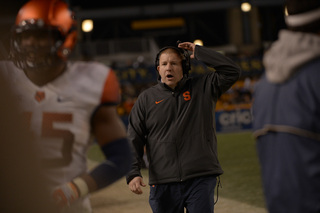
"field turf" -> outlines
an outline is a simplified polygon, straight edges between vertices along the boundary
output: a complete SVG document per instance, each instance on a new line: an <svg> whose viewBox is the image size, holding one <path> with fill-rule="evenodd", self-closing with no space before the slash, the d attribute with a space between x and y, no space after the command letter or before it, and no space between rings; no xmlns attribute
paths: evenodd
<svg viewBox="0 0 320 213"><path fill-rule="evenodd" d="M244 202L257 207L265 207L264 202L261 179L259 162L258 161L256 149L256 144L251 132L243 132L239 133L233 133L219 134L217 135L218 143L218 158L220 159L220 163L225 173L221 177L222 188L219 188L219 194L224 197Z"/></svg>
<svg viewBox="0 0 320 213"><path fill-rule="evenodd" d="M261 184L260 170L256 150L255 142L252 136L251 132L241 132L239 133L217 133L218 145L218 156L224 172L220 179L221 179L222 188L219 188L219 196L227 198L258 207L265 207L263 198L263 194ZM88 158L95 161L102 161L104 158L96 144L89 149Z"/></svg>

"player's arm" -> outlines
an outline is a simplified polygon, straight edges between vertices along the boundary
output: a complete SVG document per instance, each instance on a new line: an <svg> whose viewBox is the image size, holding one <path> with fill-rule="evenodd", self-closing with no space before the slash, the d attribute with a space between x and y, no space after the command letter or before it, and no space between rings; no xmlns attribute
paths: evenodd
<svg viewBox="0 0 320 213"><path fill-rule="evenodd" d="M55 200L61 207L69 205L75 200L97 190L104 188L113 183L127 174L131 168L132 154L126 135L126 130L124 125L117 113L116 106L101 106L95 113L92 119L92 131L100 147L106 158L106 160L100 164L91 171L73 179L72 181L58 188L54 193Z"/></svg>
<svg viewBox="0 0 320 213"><path fill-rule="evenodd" d="M105 156L107 160L90 172L89 180L92 178L94 181L89 186L89 191L93 191L97 189L100 189L109 185L127 174L131 167L132 157L132 153L128 142L126 133L126 129L123 123L119 117L117 113L116 106L101 106L93 118L93 124L92 129L93 133Z"/></svg>
<svg viewBox="0 0 320 213"><path fill-rule="evenodd" d="M78 177L77 177L70 182L60 187L56 190L54 195L59 204L62 206L68 205L78 198L105 187L111 184L127 174L130 170L132 159L132 153L126 135L126 129L123 123L117 113L116 104L119 103L119 84L113 71L110 71L104 87L101 99L102 104L96 109L92 116L91 122L92 132L95 138L106 158L106 160L91 171Z"/></svg>
<svg viewBox="0 0 320 213"><path fill-rule="evenodd" d="M120 89L119 82L114 72L110 70L103 89L103 93L101 99L102 105L94 112L91 122L92 128L92 132L107 160L103 163L97 166L88 176L84 176L83 178L88 183L89 191L90 192L103 188L109 185L124 176L130 170L132 158L131 150L127 138L126 129L123 123L117 113L116 106L120 101Z"/></svg>

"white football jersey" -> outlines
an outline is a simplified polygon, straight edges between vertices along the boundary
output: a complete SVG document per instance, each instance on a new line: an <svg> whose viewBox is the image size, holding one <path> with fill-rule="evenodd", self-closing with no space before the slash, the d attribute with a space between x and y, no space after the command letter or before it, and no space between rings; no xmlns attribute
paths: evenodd
<svg viewBox="0 0 320 213"><path fill-rule="evenodd" d="M19 103L30 124L31 129L36 135L39 140L45 173L49 179L52 189L69 181L87 171L86 154L91 142L90 125L91 116L96 108L102 103L118 103L120 98L119 88L119 84L113 71L109 68L97 62L76 62L68 64L68 68L63 74L53 81L45 85L40 87L32 83L26 76L23 71L19 69L10 62L3 62L0 70L5 72L10 82L12 82L13 88L18 97Z"/></svg>

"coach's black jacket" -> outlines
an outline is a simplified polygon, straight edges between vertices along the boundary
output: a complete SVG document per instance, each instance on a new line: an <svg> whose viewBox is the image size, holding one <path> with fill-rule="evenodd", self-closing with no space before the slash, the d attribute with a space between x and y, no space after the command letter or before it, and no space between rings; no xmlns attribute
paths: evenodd
<svg viewBox="0 0 320 213"><path fill-rule="evenodd" d="M180 182L192 178L209 175L219 175L223 173L217 157L217 141L215 133L215 115L214 111L216 102L223 92L227 91L238 79L240 74L240 69L233 61L219 53L204 47L196 46L195 51L195 59L203 62L208 66L212 67L216 70L200 76L189 78L184 77L174 90L160 82L156 85L142 92L133 107L129 117L128 136L136 153L136 159L131 170L127 176L127 184L136 176L141 176L140 172L145 145L146 147L149 164L149 184L160 184L174 182Z"/></svg>

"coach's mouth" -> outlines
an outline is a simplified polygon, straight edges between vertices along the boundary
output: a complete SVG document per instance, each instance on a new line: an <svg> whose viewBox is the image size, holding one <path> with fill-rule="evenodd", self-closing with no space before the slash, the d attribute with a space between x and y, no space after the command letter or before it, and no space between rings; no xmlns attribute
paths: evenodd
<svg viewBox="0 0 320 213"><path fill-rule="evenodd" d="M167 74L166 77L166 79L171 80L175 79L173 78L175 77L171 74Z"/></svg>

